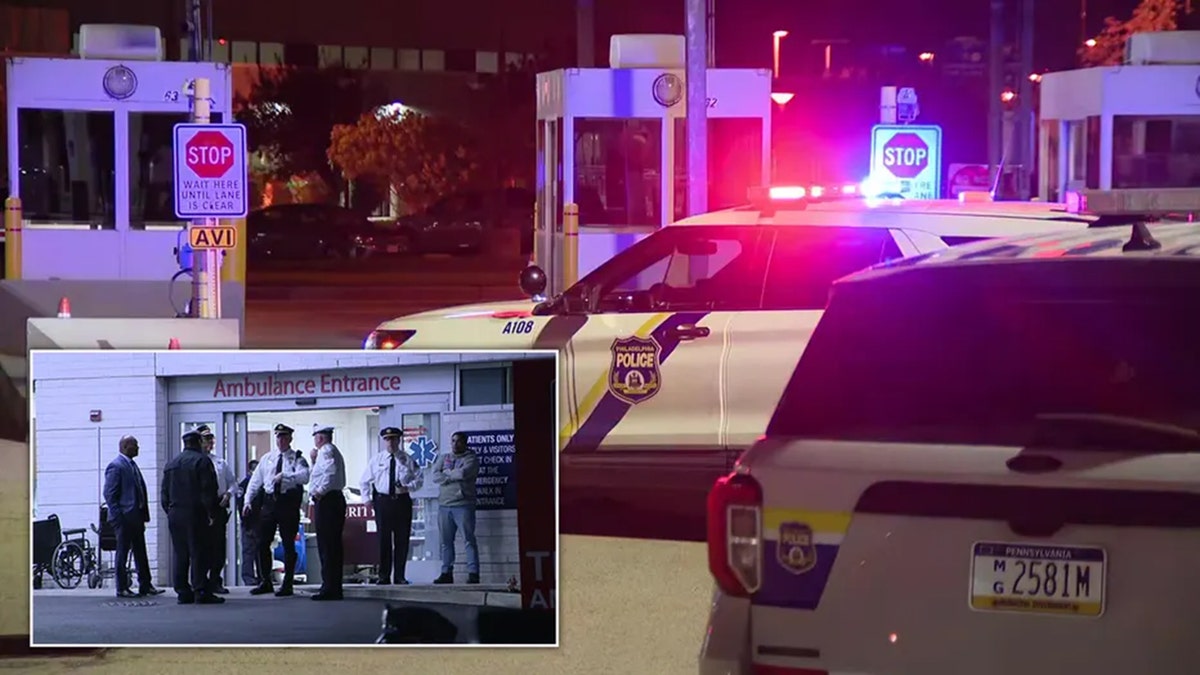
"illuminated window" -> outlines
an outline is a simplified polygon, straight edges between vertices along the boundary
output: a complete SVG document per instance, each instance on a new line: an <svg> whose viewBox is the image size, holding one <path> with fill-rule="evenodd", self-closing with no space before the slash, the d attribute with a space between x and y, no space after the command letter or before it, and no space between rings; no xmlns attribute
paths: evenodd
<svg viewBox="0 0 1200 675"><path fill-rule="evenodd" d="M285 63L285 51L283 43L265 42L260 44L259 49L259 64L271 66L281 65Z"/></svg>
<svg viewBox="0 0 1200 675"><path fill-rule="evenodd" d="M340 67L344 64L343 57L343 47L336 45L322 45L318 47L318 67L326 68L329 67Z"/></svg>
<svg viewBox="0 0 1200 675"><path fill-rule="evenodd" d="M427 71L445 71L445 53L441 50L422 50L421 55L421 60L422 70Z"/></svg>
<svg viewBox="0 0 1200 675"><path fill-rule="evenodd" d="M370 51L370 68L373 70L393 70L396 66L396 59L395 50L388 48L372 48Z"/></svg>
<svg viewBox="0 0 1200 675"><path fill-rule="evenodd" d="M499 72L499 55L497 52L483 51L477 51L475 54L475 71L482 73L495 73Z"/></svg>
<svg viewBox="0 0 1200 675"><path fill-rule="evenodd" d="M231 46L231 61L234 63L248 63L255 64L259 62L258 57L258 46L256 42L234 41ZM186 42L185 40L181 53L186 55L187 51Z"/></svg>
<svg viewBox="0 0 1200 675"><path fill-rule="evenodd" d="M370 56L369 49L365 47L344 47L344 64L347 68L358 69L367 69L370 65Z"/></svg>
<svg viewBox="0 0 1200 675"><path fill-rule="evenodd" d="M397 53L397 69L404 71L417 71L421 70L421 51L414 49L400 49Z"/></svg>

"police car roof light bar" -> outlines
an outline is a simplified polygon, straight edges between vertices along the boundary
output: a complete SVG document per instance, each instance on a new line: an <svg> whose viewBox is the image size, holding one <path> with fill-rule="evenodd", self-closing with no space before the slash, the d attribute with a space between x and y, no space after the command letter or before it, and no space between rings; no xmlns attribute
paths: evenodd
<svg viewBox="0 0 1200 675"><path fill-rule="evenodd" d="M1065 199L1067 211L1073 214L1103 216L1118 216L1151 218L1159 216L1194 213L1200 213L1200 188L1151 188L1149 189L1081 190L1068 192Z"/></svg>
<svg viewBox="0 0 1200 675"><path fill-rule="evenodd" d="M818 185L808 186L786 185L763 187L753 187L748 190L748 200L752 207L762 212L763 217L773 215L777 205L781 203L799 204L801 208L808 203L854 198L860 197L859 186L857 185L825 186Z"/></svg>

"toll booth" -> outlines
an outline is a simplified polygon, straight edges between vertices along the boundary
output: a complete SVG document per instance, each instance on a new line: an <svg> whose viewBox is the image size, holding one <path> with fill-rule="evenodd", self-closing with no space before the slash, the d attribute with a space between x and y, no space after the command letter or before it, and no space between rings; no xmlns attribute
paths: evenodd
<svg viewBox="0 0 1200 675"><path fill-rule="evenodd" d="M537 75L537 215L535 242L537 263L548 271L550 293L559 293L576 273L580 277L650 233L686 215L687 176L686 133L686 78L682 36L614 35L610 51L611 68L563 69ZM769 183L770 163L771 71L752 69L711 69L707 70L709 178L709 211L744 204L748 188ZM578 209L578 253L573 269L564 276L563 245L564 207L573 203Z"/></svg>
<svg viewBox="0 0 1200 675"><path fill-rule="evenodd" d="M224 64L164 61L158 30L150 27L155 39L109 41L89 51L81 33L79 58L11 58L6 60L7 104L8 195L20 198L19 231L6 232L6 276L0 287L0 353L24 351L25 319L56 316L61 298L69 298L74 318L175 318L190 298L190 278L181 274L176 249L187 242L186 223L174 216L173 126L189 119L189 86L196 77L211 80L211 122L232 122L233 94L230 66ZM223 269L223 318L241 320L244 310L244 236L238 236L237 248L225 252ZM234 223L243 234L244 222Z"/></svg>
<svg viewBox="0 0 1200 675"><path fill-rule="evenodd" d="M1062 202L1067 192L1082 189L1178 188L1200 186L1200 154L1195 140L1200 134L1200 33L1180 31L1132 35L1127 43L1125 65L1096 67L1047 74L1042 77L1039 122L1039 199Z"/></svg>

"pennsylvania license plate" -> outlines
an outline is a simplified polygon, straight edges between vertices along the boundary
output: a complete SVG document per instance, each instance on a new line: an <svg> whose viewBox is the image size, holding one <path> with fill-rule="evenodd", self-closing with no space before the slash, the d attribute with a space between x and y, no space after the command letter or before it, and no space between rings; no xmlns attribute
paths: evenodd
<svg viewBox="0 0 1200 675"><path fill-rule="evenodd" d="M998 611L1090 617L1099 617L1104 613L1106 573L1106 552L1101 548L994 542L978 542L972 547L970 608L982 611Z"/></svg>

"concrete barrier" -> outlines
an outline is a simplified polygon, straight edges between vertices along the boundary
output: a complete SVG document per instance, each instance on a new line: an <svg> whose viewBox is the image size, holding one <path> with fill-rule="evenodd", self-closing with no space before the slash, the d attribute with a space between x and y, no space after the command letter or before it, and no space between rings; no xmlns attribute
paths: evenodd
<svg viewBox="0 0 1200 675"><path fill-rule="evenodd" d="M172 301L182 307L190 296L190 281L177 281L173 285L163 281L97 280L2 280L0 284L0 354L24 355L28 349L35 348L26 344L27 320L57 316L60 299L69 298L74 319L171 319L175 317ZM222 288L222 317L240 320L244 318L244 286L226 282ZM80 348L97 348L94 340L89 344ZM180 337L184 348L194 348ZM165 339L160 347L156 344L154 348L167 348Z"/></svg>
<svg viewBox="0 0 1200 675"><path fill-rule="evenodd" d="M142 319L120 318L34 318L28 320L26 341L29 350L42 349L143 349L166 350L173 338L178 338L180 349L239 349L241 342L241 321L234 319Z"/></svg>

